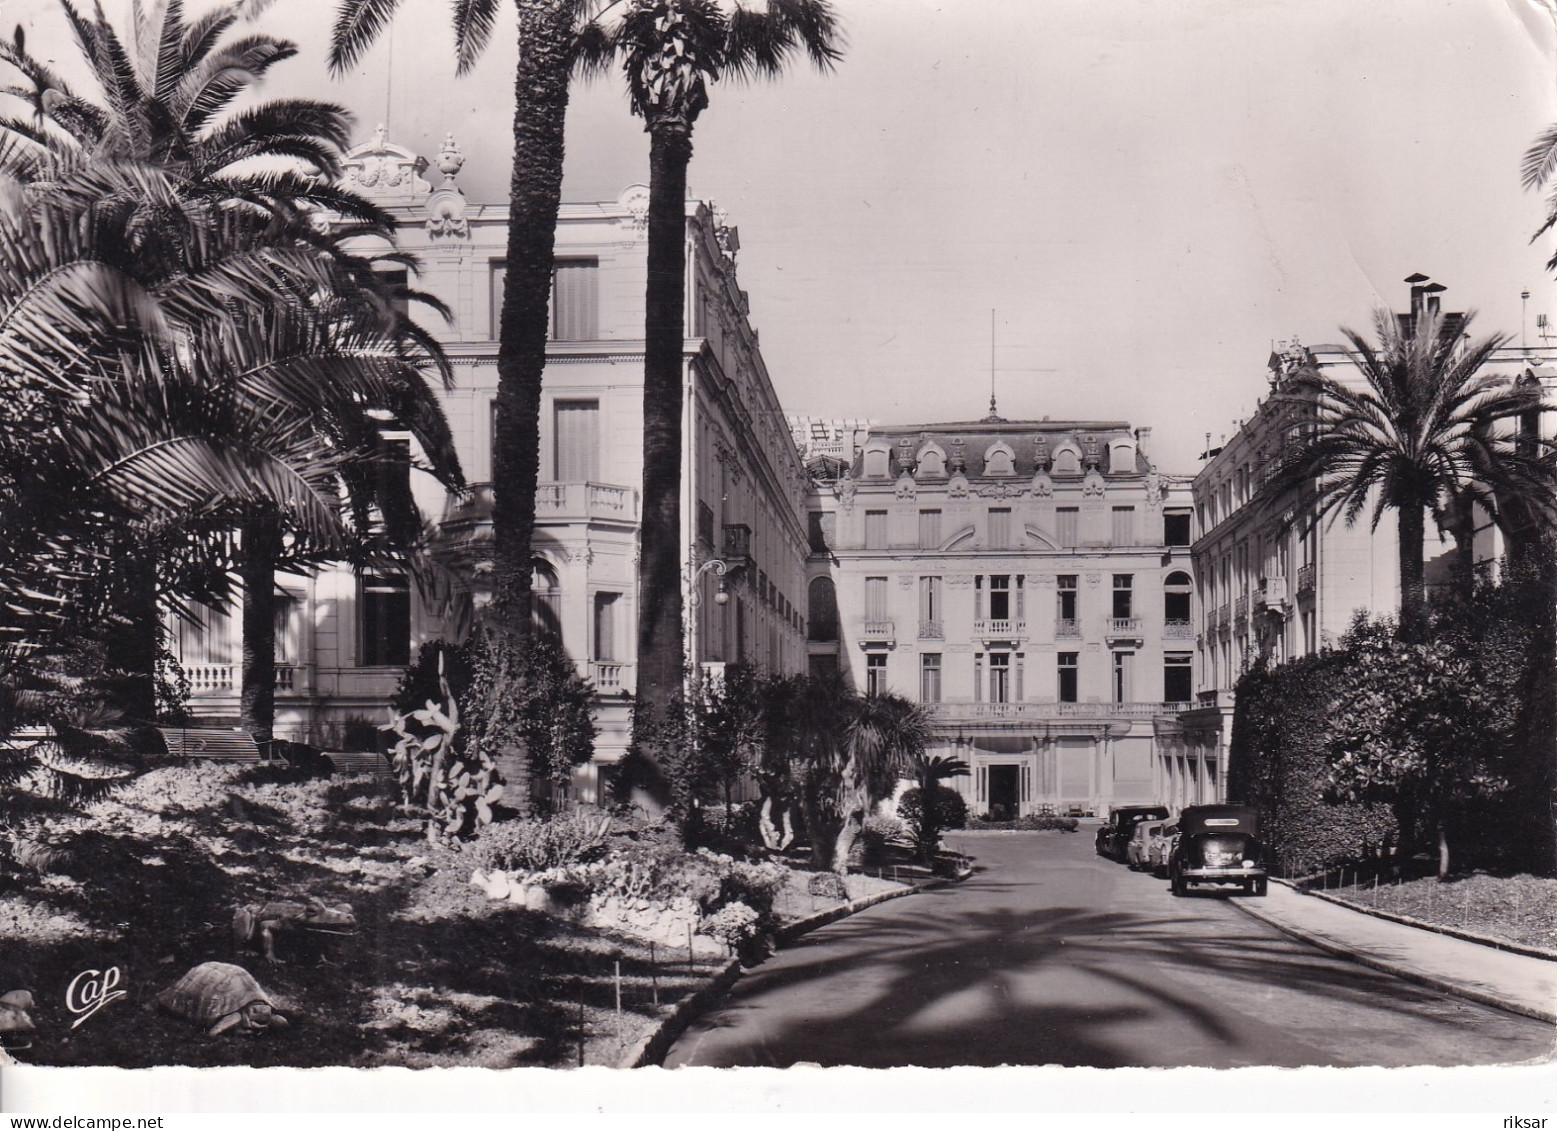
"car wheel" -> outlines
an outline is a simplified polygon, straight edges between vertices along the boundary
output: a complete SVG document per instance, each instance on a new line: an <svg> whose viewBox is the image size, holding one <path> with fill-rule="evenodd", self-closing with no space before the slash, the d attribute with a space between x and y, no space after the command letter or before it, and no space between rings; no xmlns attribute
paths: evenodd
<svg viewBox="0 0 1557 1131"><path fill-rule="evenodd" d="M1267 879L1261 878L1254 882L1252 895L1263 897L1267 895Z"/></svg>

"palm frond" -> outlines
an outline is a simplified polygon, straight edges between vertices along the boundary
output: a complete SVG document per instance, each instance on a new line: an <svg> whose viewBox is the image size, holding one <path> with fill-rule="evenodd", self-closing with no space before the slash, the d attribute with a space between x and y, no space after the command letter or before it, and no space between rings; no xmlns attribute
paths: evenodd
<svg viewBox="0 0 1557 1131"><path fill-rule="evenodd" d="M340 0L331 34L331 42L328 55L328 66L332 75L340 77L355 64L387 26L399 4L399 0Z"/></svg>

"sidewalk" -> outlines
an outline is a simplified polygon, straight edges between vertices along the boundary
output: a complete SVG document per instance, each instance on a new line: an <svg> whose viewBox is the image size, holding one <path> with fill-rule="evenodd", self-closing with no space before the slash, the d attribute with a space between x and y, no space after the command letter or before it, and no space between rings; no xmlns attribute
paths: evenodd
<svg viewBox="0 0 1557 1131"><path fill-rule="evenodd" d="M1353 958L1364 965L1476 1001L1557 1024L1557 962L1500 950L1383 919L1302 894L1283 884L1272 882L1266 897L1232 899L1231 904L1280 930L1337 955Z"/></svg>

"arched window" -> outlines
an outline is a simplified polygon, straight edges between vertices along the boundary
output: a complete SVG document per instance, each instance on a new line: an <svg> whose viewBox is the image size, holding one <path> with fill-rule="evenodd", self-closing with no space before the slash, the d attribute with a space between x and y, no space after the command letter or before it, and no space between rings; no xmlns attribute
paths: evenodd
<svg viewBox="0 0 1557 1131"><path fill-rule="evenodd" d="M925 447L917 455L916 477L920 479L933 478L942 478L946 476L944 452L936 445L932 444Z"/></svg>
<svg viewBox="0 0 1557 1131"><path fill-rule="evenodd" d="M1167 576L1164 583L1164 624L1188 627L1191 617L1191 601L1192 583L1189 575L1182 571L1175 571Z"/></svg>
<svg viewBox="0 0 1557 1131"><path fill-rule="evenodd" d="M869 478L882 478L889 475L890 467L890 450L885 446L866 448L864 454L862 476Z"/></svg>
<svg viewBox="0 0 1557 1131"><path fill-rule="evenodd" d="M825 577L818 577L811 582L808 591L808 611L807 640L815 642L836 642L839 637L839 619L835 588L832 581Z"/></svg>
<svg viewBox="0 0 1557 1131"><path fill-rule="evenodd" d="M1135 458L1135 445L1129 440L1122 439L1111 442L1110 447L1110 460L1109 469L1111 473L1118 474L1130 473L1136 471Z"/></svg>
<svg viewBox="0 0 1557 1131"><path fill-rule="evenodd" d="M1068 445L1057 449L1054 458L1054 475L1077 475L1081 474L1080 455L1079 449Z"/></svg>
<svg viewBox="0 0 1557 1131"><path fill-rule="evenodd" d="M532 621L537 628L559 640L561 639L561 589L556 573L548 563L537 559L532 568Z"/></svg>
<svg viewBox="0 0 1557 1131"><path fill-rule="evenodd" d="M1014 474L1014 454L1011 448L1003 443L997 442L989 447L984 454L984 474L991 476L1006 476Z"/></svg>

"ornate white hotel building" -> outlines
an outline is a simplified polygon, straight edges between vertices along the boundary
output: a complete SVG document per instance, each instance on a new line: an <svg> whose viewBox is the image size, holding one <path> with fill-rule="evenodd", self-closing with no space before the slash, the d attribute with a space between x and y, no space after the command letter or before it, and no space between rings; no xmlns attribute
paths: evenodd
<svg viewBox="0 0 1557 1131"><path fill-rule="evenodd" d="M537 615L558 632L578 670L596 689L600 729L594 762L574 783L582 800L596 800L601 772L625 753L635 658L647 189L635 184L613 201L564 204L559 215L551 332L541 414L541 467L535 535ZM685 373L683 541L688 582L697 574L692 649L698 661L748 661L781 671L803 671L807 477L767 372L736 274L737 231L707 202L688 201L686 228L688 279ZM443 399L472 496L449 500L428 475L413 475L423 511L476 538L489 526L493 398L496 390L497 326L508 218L507 207L469 203L456 183L463 157L449 140L432 172L426 159L387 140L381 129L373 140L350 151L345 182L389 210L399 223L398 246L421 260L415 286L442 298L454 320L421 319L443 342L457 379ZM277 575L285 609L279 617L276 735L338 749L345 743L371 741L406 665L423 642L452 635L453 628L404 575L361 574L343 566L308 577ZM178 626L175 647L193 685L192 709L209 722L236 723L241 649L235 613L212 612L205 627ZM713 558L744 566L727 580L727 604L713 601L718 576L698 568Z"/></svg>
<svg viewBox="0 0 1557 1131"><path fill-rule="evenodd" d="M812 671L841 671L858 689L894 691L927 706L936 722L935 752L967 760L972 774L947 783L963 792L972 812L1014 816L1047 811L1104 813L1110 805L1150 802L1166 797L1187 774L1174 720L1192 698L1194 653L1191 501L1188 479L1159 473L1150 461L1149 430L1117 421L1006 421L993 414L982 421L893 427L795 417L792 422L817 484L809 505L808 646ZM1213 759L1200 772L1197 797L1217 797L1219 764Z"/></svg>

